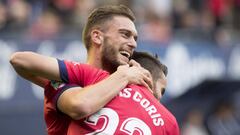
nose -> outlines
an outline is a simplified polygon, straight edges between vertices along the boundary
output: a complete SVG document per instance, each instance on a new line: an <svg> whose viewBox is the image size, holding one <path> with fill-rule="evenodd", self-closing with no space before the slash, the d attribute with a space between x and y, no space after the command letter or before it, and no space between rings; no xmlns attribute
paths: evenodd
<svg viewBox="0 0 240 135"><path fill-rule="evenodd" d="M132 37L128 43L128 46L132 48L133 49L135 49L137 47L137 43L135 39L133 38Z"/></svg>

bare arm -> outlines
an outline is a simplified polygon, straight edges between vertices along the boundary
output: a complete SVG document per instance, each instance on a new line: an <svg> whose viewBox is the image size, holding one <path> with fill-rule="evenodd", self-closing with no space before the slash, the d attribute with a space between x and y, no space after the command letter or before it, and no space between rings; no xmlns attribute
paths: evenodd
<svg viewBox="0 0 240 135"><path fill-rule="evenodd" d="M51 57L45 56L32 52L15 52L15 53L11 55L10 62L14 68L17 73L22 77L42 87L44 87L46 83L46 80L56 80L60 81L61 80L60 78L58 64L56 59Z"/></svg>
<svg viewBox="0 0 240 135"><path fill-rule="evenodd" d="M82 89L82 91L80 87L76 88L71 88L71 90L65 91L60 97L58 101L58 106L60 110L75 119L79 119L91 114L95 112L101 108L111 100L115 96L119 93L119 91L127 85L132 83L137 84L141 84L148 87L147 82L151 82L151 79L149 79L149 74L151 74L142 68L136 67L120 66L117 72L116 72L109 77L95 85L90 86ZM44 87L46 80L56 80L60 81L61 80L60 76L58 63L56 59L51 57L44 56L33 52L16 52L11 56L10 61L17 73L24 78L42 87Z"/></svg>
<svg viewBox="0 0 240 135"><path fill-rule="evenodd" d="M57 104L59 110L76 120L81 119L85 117L94 113L100 109L105 105L113 98L118 94L120 90L124 88L126 85L130 83L141 84L143 83L143 78L144 78L148 77L143 73L142 69L143 68L122 66L122 67L115 72L107 78L103 80L96 84L84 88L78 87L74 87L67 90L59 97Z"/></svg>

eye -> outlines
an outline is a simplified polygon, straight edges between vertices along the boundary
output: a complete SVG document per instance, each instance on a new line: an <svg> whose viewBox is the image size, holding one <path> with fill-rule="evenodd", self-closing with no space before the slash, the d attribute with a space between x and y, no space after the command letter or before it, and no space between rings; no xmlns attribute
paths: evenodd
<svg viewBox="0 0 240 135"><path fill-rule="evenodd" d="M122 29L120 30L119 31L122 36L123 37L127 39L133 38L136 42L137 41L137 37L138 39L137 35L136 35L130 31L129 30L125 30L124 28L124 30Z"/></svg>
<svg viewBox="0 0 240 135"><path fill-rule="evenodd" d="M128 38L132 35L128 32L122 32L122 35L126 38Z"/></svg>
<svg viewBox="0 0 240 135"><path fill-rule="evenodd" d="M163 96L165 92L165 88L162 88L161 92L162 96Z"/></svg>
<svg viewBox="0 0 240 135"><path fill-rule="evenodd" d="M136 42L138 37L136 35L135 37L134 35L134 39Z"/></svg>

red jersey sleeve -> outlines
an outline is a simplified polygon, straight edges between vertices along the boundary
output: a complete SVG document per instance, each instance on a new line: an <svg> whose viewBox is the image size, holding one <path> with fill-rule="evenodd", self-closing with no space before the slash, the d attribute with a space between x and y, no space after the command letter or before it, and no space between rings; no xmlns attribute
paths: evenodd
<svg viewBox="0 0 240 135"><path fill-rule="evenodd" d="M94 67L87 64L84 64L76 62L68 61L58 60L60 75L61 78L63 82L67 83L76 84L82 87L92 84L93 84L104 78L108 75L108 72L95 68Z"/></svg>
<svg viewBox="0 0 240 135"><path fill-rule="evenodd" d="M57 112L56 101L56 97L57 97L65 90L61 88L64 85L56 84L52 84L55 82L49 82L48 85L45 86L44 97L44 117L48 134L49 135L65 135L66 131L67 133L68 125L70 124L71 120L72 119L68 116L58 111ZM53 85L56 86L58 87L53 87Z"/></svg>

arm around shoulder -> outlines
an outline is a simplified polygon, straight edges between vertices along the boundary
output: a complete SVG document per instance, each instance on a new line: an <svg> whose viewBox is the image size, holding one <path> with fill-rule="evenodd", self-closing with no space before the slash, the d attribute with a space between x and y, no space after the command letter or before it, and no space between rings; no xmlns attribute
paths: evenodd
<svg viewBox="0 0 240 135"><path fill-rule="evenodd" d="M81 119L93 113L94 112L90 109L93 107L89 106L88 107L88 102L89 104L87 97L83 94L87 91L84 91L84 88L78 87L70 87L72 88L68 88L58 97L56 107L57 105L58 110L59 110L65 114L71 117L72 119L77 120Z"/></svg>
<svg viewBox="0 0 240 135"><path fill-rule="evenodd" d="M58 98L57 102L57 106L59 110L73 118L73 119L78 120L90 115L96 112L106 105L109 101L113 99L120 91L121 90L126 87L129 82L139 84L143 81L144 75L141 73L142 69L138 68L133 68L135 67L130 68L127 66L122 66L122 68L120 68L115 72L103 80L97 83L83 88L79 87L73 87L65 89L65 90Z"/></svg>
<svg viewBox="0 0 240 135"><path fill-rule="evenodd" d="M96 112L106 105L109 101L117 95L121 89L122 89L128 84L128 80L127 80L125 75L122 75L122 73L116 73L116 72L112 74L112 75L97 83L83 88L79 87L73 87L65 89L63 93L58 97L57 102L57 108L62 112L66 114L72 118L73 119L78 120L88 116Z"/></svg>

